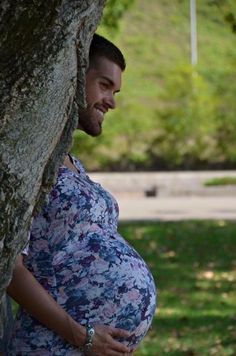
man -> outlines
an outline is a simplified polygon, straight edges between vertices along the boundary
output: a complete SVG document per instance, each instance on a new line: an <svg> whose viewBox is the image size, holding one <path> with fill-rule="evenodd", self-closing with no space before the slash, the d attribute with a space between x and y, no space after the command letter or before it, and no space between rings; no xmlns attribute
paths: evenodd
<svg viewBox="0 0 236 356"><path fill-rule="evenodd" d="M88 331L94 333L92 329L86 331L85 327L77 323L47 292L38 282L30 272L23 264L23 256L17 258L12 280L7 291L10 296L25 310L49 329L59 335L69 343L80 348L87 343L92 341L92 352L102 356L111 355L119 355L130 354L130 349L115 339L119 338L124 338L130 335L127 331L103 325L99 325L95 327L95 332L92 338L88 335ZM101 134L104 117L108 110L115 108L114 94L120 91L122 71L125 69L125 62L119 50L113 45L109 43L106 53L106 57L101 58L100 51L104 53L103 45L109 42L95 34L91 45L89 62L89 66L86 77L86 82L87 108L79 113L78 128L93 136ZM71 170L76 170L67 155L63 164ZM115 53L111 54L109 48L110 44Z"/></svg>
<svg viewBox="0 0 236 356"><path fill-rule="evenodd" d="M87 104L87 108L79 113L78 129L82 130L89 135L94 137L100 135L102 131L102 124L106 113L111 109L115 109L115 94L120 91L121 83L121 77L122 71L124 71L126 66L124 58L118 48L114 47L112 51L104 46L102 37L95 35L96 41L92 41L89 57L89 69L86 76L86 86L85 88ZM66 157L64 164L67 165L71 168L70 160ZM102 61L98 60L102 57Z"/></svg>

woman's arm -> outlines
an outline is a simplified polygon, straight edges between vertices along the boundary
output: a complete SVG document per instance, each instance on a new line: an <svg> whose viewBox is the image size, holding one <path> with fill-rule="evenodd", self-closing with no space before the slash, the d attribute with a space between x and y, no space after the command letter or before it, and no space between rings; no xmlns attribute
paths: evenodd
<svg viewBox="0 0 236 356"><path fill-rule="evenodd" d="M17 258L11 282L7 289L7 293L30 314L50 329L54 331L73 345L83 345L86 336L86 332L85 328L75 322L55 301L33 276L24 265L22 256L20 254ZM71 330L76 327L76 336Z"/></svg>
<svg viewBox="0 0 236 356"><path fill-rule="evenodd" d="M7 289L7 293L30 314L38 320L44 325L58 334L69 343L78 347L82 346L84 344L86 337L86 330L83 326L79 324L61 307L56 302L38 282L31 273L24 265L22 256L18 256L16 262L11 282ZM115 340L116 337L126 337L130 335L126 331L106 326L95 326L95 334L93 340L93 346L92 351L96 352L96 355L120 355L129 354L130 351L128 347Z"/></svg>

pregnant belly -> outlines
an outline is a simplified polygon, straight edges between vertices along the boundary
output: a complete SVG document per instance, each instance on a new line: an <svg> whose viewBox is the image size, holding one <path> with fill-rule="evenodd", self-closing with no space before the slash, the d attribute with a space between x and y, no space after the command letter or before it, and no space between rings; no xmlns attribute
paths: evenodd
<svg viewBox="0 0 236 356"><path fill-rule="evenodd" d="M88 321L92 324L105 324L131 331L131 337L125 342L130 345L137 345L149 329L155 309L156 297L155 287L152 275L142 258L138 254L120 235L106 237L94 233L84 239L73 253L67 251L63 264L59 263L55 268L58 269L57 274L57 286L59 291L58 302L79 322L83 324L87 323Z"/></svg>

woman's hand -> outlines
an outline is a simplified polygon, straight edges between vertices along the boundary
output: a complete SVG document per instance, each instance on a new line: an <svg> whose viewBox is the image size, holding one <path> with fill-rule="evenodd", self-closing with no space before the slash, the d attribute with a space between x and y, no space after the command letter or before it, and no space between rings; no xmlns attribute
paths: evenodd
<svg viewBox="0 0 236 356"><path fill-rule="evenodd" d="M131 349L115 339L118 338L126 338L130 336L130 333L127 331L109 326L103 325L95 325L94 327L95 333L93 339L93 345L91 351L86 355L101 356L119 356L123 355L128 356L132 354Z"/></svg>

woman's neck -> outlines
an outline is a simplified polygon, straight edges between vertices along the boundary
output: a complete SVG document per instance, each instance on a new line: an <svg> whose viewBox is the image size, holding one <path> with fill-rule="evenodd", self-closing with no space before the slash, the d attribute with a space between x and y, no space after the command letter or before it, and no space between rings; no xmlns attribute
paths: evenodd
<svg viewBox="0 0 236 356"><path fill-rule="evenodd" d="M78 173L78 170L71 161L68 155L66 155L66 156L63 163L64 166L76 173Z"/></svg>

